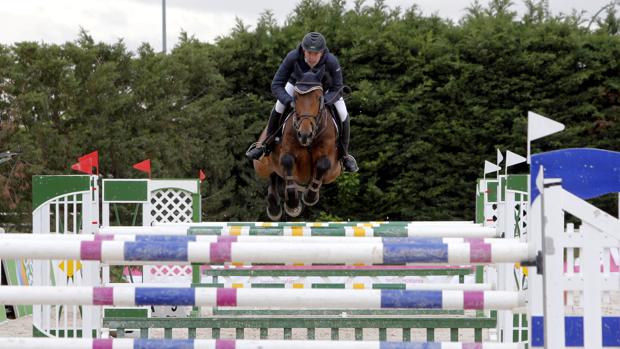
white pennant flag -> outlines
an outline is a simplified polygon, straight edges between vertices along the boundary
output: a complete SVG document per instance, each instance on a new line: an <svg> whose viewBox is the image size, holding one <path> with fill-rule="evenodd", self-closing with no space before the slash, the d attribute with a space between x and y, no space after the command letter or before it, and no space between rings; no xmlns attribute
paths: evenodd
<svg viewBox="0 0 620 349"><path fill-rule="evenodd" d="M532 141L561 131L565 128L564 124L558 122L530 111L528 113L528 124L527 147L527 159L528 163L530 162L531 148L531 143Z"/></svg>
<svg viewBox="0 0 620 349"><path fill-rule="evenodd" d="M500 170L500 167L486 160L485 159L484 172L485 175L489 173L496 172Z"/></svg>
<svg viewBox="0 0 620 349"><path fill-rule="evenodd" d="M496 164L499 166L503 160L504 158L500 150L498 148L497 150L497 160Z"/></svg>
<svg viewBox="0 0 620 349"><path fill-rule="evenodd" d="M553 120L530 111L528 114L528 142L559 132L565 129L565 125Z"/></svg>
<svg viewBox="0 0 620 349"><path fill-rule="evenodd" d="M507 149L506 156L506 167L509 167L526 161L527 159L524 157L512 152L508 150Z"/></svg>

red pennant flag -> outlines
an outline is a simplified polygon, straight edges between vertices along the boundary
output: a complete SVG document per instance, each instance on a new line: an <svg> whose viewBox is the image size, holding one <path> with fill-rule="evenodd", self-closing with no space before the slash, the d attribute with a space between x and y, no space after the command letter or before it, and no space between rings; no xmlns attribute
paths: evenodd
<svg viewBox="0 0 620 349"><path fill-rule="evenodd" d="M99 172L99 159L98 152L97 150L95 151L78 158L79 163L84 163L90 166L90 173L92 173L92 167L96 168L96 173L98 176Z"/></svg>
<svg viewBox="0 0 620 349"><path fill-rule="evenodd" d="M133 168L142 172L148 173L149 177L150 180L151 176L151 163L150 159L147 159L145 160L135 164L132 166Z"/></svg>
<svg viewBox="0 0 620 349"><path fill-rule="evenodd" d="M201 183L205 180L203 179L206 179L206 176L202 169L200 170L199 171L199 179Z"/></svg>
<svg viewBox="0 0 620 349"><path fill-rule="evenodd" d="M71 164L71 169L75 170L76 171L88 174L91 174L92 172L92 168L87 164L83 162L79 162L72 165Z"/></svg>

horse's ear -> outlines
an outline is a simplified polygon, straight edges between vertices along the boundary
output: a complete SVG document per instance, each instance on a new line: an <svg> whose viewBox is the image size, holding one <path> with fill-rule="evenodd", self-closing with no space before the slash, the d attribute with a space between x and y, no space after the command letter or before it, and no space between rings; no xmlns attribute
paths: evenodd
<svg viewBox="0 0 620 349"><path fill-rule="evenodd" d="M315 74L316 78L320 81L321 81L325 72L325 65L323 65Z"/></svg>
<svg viewBox="0 0 620 349"><path fill-rule="evenodd" d="M303 72L300 67L297 63L295 63L294 68L294 70L292 76L295 80L300 80L303 76L304 73Z"/></svg>

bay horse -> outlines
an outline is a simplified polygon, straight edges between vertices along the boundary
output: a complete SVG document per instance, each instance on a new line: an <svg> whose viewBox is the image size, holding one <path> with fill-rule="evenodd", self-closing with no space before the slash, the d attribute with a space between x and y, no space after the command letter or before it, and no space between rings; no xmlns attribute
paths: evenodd
<svg viewBox="0 0 620 349"><path fill-rule="evenodd" d="M319 201L319 190L323 184L328 184L334 181L342 172L337 144L338 130L333 118L332 110L326 106L321 81L325 72L324 67L316 72L310 71L303 73L297 65L293 76L296 80L294 98L294 109L286 118L283 124L281 142L274 145L272 153L252 162L258 176L270 179L267 197L267 215L274 221L282 219L282 201L284 210L290 217L297 217L303 211L303 205L312 206ZM267 138L266 129L259 136L259 143Z"/></svg>

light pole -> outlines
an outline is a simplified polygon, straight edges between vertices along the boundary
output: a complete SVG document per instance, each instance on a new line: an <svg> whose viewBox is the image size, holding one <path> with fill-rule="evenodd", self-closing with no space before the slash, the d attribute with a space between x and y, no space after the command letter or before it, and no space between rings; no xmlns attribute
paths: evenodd
<svg viewBox="0 0 620 349"><path fill-rule="evenodd" d="M166 0L162 0L162 50L165 55L167 51L166 44Z"/></svg>

